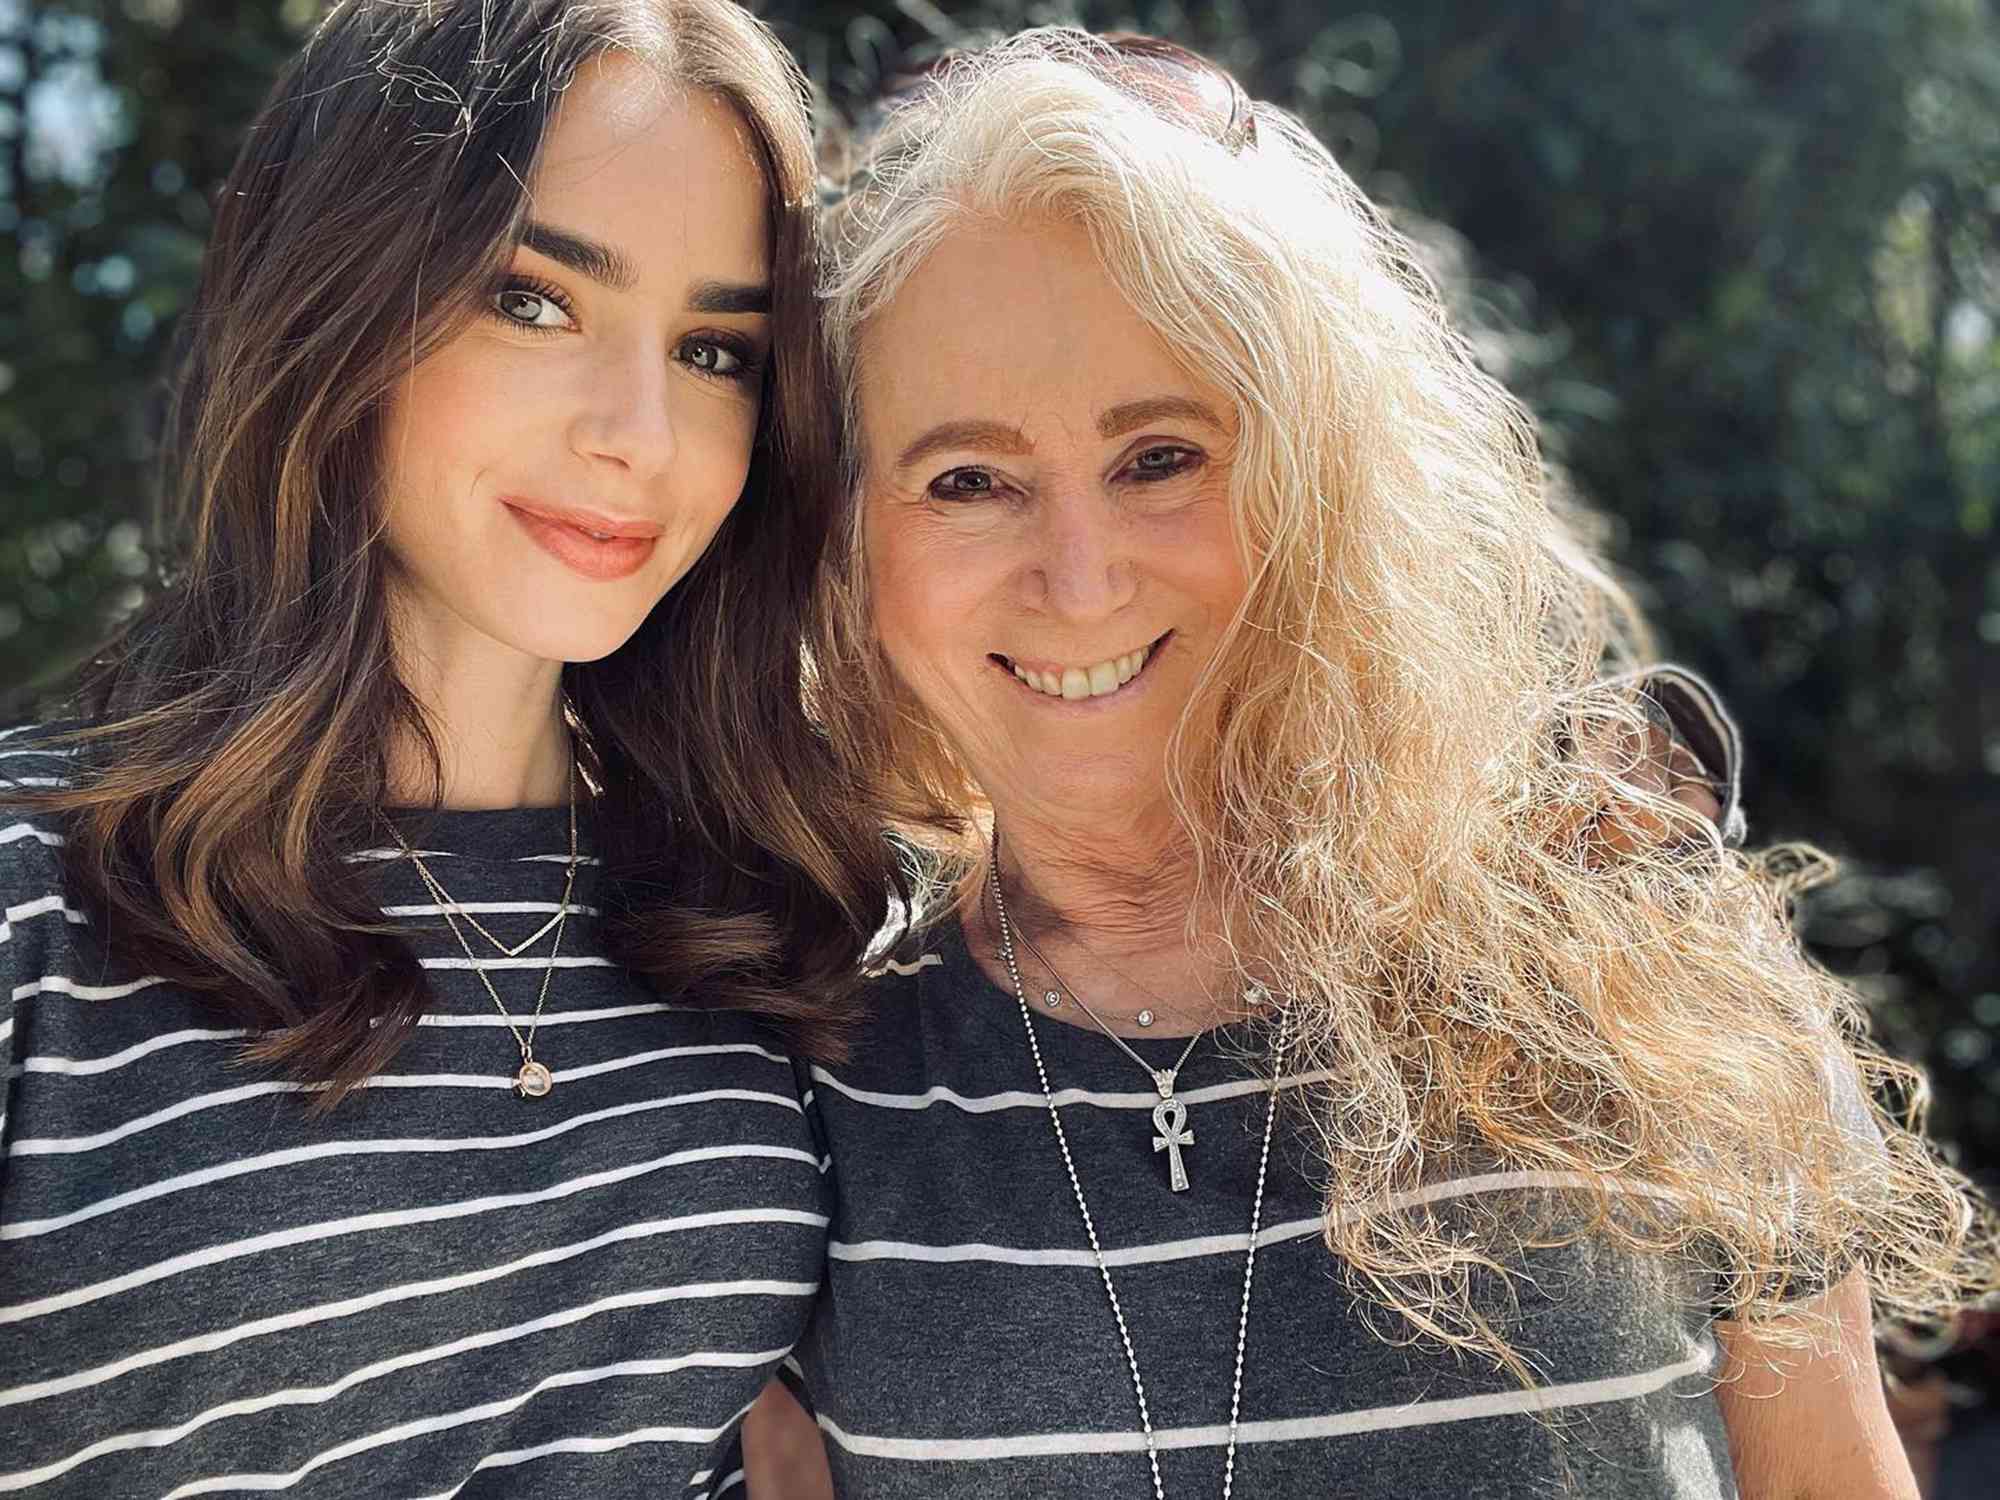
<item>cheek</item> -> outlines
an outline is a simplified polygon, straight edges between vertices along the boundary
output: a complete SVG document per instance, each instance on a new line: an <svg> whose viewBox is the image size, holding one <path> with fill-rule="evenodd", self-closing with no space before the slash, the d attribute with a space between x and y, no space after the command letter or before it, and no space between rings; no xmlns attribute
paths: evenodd
<svg viewBox="0 0 2000 1500"><path fill-rule="evenodd" d="M712 526L719 525L741 496L752 462L758 427L758 406L754 403L711 399L704 393L699 405L676 420L679 445L680 489L691 512Z"/></svg>
<svg viewBox="0 0 2000 1500"><path fill-rule="evenodd" d="M1248 575L1241 557L1226 497L1214 496L1165 521L1155 537L1158 544L1150 558L1157 576L1170 583L1176 592L1197 602L1214 626L1221 627L1240 607L1248 588Z"/></svg>
<svg viewBox="0 0 2000 1500"><path fill-rule="evenodd" d="M976 633L980 592L975 560L961 547L954 547L927 533L923 519L889 514L870 508L865 530L868 582L875 634L892 667L906 680L934 679L950 670L951 663L974 648L966 644L968 636Z"/></svg>
<svg viewBox="0 0 2000 1500"><path fill-rule="evenodd" d="M504 370L466 346L471 341L463 337L422 364L391 398L383 428L384 474L390 505L388 520L391 537L441 516L457 493L469 490L474 477L520 442L523 405L508 387Z"/></svg>

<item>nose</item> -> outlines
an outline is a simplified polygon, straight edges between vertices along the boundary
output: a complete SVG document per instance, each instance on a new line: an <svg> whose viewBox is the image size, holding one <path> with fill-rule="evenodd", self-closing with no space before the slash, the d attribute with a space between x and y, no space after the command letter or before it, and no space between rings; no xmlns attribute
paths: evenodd
<svg viewBox="0 0 2000 1500"><path fill-rule="evenodd" d="M1126 524L1107 497L1082 489L1044 498L1033 540L1037 555L1029 573L1030 588L1043 608L1061 617L1081 622L1106 619L1130 603L1136 594L1138 574Z"/></svg>
<svg viewBox="0 0 2000 1500"><path fill-rule="evenodd" d="M572 428L571 446L581 457L618 466L640 479L656 478L672 464L677 447L668 362L656 346L644 347L634 345L592 365L583 375L585 386Z"/></svg>

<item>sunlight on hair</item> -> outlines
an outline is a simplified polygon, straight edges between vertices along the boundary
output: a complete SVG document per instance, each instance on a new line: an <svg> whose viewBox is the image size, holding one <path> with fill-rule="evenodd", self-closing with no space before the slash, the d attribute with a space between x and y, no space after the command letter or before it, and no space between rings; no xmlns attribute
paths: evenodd
<svg viewBox="0 0 2000 1500"><path fill-rule="evenodd" d="M1633 688L1600 680L1651 655L1644 624L1545 477L1531 416L1477 366L1408 245L1297 120L1259 103L1250 148L1234 152L1173 96L1146 92L1104 44L1073 31L1036 31L947 63L887 116L831 218L830 339L848 398L850 492L860 489L865 330L932 249L961 226L1052 221L1084 226L1108 274L1161 339L1236 407L1233 505L1252 587L1168 748L1170 781L1204 893L1216 901L1244 974L1287 996L1297 1072L1326 1071L1311 1105L1327 1174L1327 1236L1358 1286L1401 1319L1377 1320L1386 1336L1440 1340L1524 1370L1480 1309L1472 1284L1526 1240L1602 1234L1630 1247L1682 1256L1712 1276L1715 1306L1765 1325L1800 1291L1860 1260L1885 1313L1919 1315L1948 1307L1991 1268L1991 1231L1923 1141L1920 1077L1866 1045L1853 995L1804 956L1790 925L1787 862L1729 851L1705 821L1570 751L1584 725L1644 732ZM983 802L941 734L893 680L873 643L857 521L815 627L827 724L847 755L895 793L896 812L950 889L978 863ZM1488 1169L1544 1174L1553 1194L1547 1222L1458 1228L1389 1201L1443 1177ZM1615 795L1643 803L1681 837L1607 861L1588 859L1574 815ZM1772 1336L1801 1342L1829 1332L1789 1318ZM1862 1101L1888 1086L1906 1101L1896 1117Z"/></svg>

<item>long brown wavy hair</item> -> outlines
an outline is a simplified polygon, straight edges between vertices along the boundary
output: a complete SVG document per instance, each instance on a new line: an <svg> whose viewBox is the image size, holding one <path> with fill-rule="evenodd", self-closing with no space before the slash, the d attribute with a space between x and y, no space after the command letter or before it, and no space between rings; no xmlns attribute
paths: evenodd
<svg viewBox="0 0 2000 1500"><path fill-rule="evenodd" d="M652 64L670 85L713 93L741 116L768 188L775 340L752 467L742 496L705 554L616 653L563 670L563 693L596 794L594 824L608 952L656 987L694 1002L814 1019L801 1041L829 1036L854 985L858 952L897 880L878 833L800 707L801 624L835 500L836 424L814 299L814 172L805 81L763 25L730 0L344 0L276 82L222 191L195 303L182 323L162 472L164 579L155 597L88 669L76 690L75 775L60 789L9 796L64 816L66 877L121 961L208 996L263 1034L254 1055L333 1086L318 1098L327 1107L394 1055L427 1001L422 969L377 909L374 862L343 857L379 841L391 743L413 737L440 785L438 746L392 660L381 458L384 400L415 364L454 335L503 275L524 222L529 181L556 103L582 63L614 48Z"/></svg>

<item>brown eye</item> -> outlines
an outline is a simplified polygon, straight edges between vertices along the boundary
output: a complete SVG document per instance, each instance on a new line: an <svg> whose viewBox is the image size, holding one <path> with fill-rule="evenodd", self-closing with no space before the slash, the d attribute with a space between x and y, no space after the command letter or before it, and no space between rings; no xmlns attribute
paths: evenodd
<svg viewBox="0 0 2000 1500"><path fill-rule="evenodd" d="M982 469L963 468L950 471L932 482L930 492L939 499L978 498L994 493L993 475Z"/></svg>

